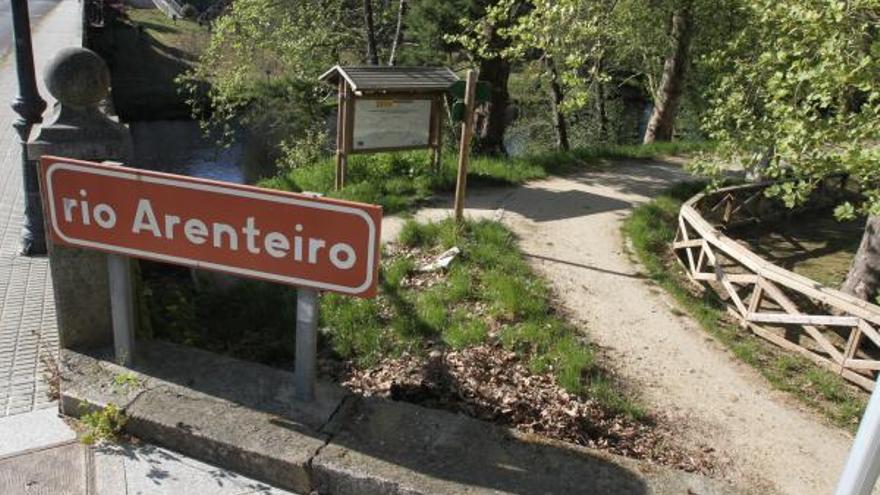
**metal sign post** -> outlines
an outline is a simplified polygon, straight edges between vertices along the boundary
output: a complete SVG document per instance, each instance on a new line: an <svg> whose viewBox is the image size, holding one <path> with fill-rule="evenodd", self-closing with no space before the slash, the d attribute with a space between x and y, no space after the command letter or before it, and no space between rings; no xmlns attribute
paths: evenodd
<svg viewBox="0 0 880 495"><path fill-rule="evenodd" d="M295 399L303 401L314 401L314 392L316 377L317 332L318 310L318 294L316 290L307 288L298 288L297 294L296 339L294 380L295 388Z"/></svg>
<svg viewBox="0 0 880 495"><path fill-rule="evenodd" d="M134 348L134 310L130 258L115 254L108 254L107 258L112 325L115 356L117 364L128 367L132 364Z"/></svg>
<svg viewBox="0 0 880 495"><path fill-rule="evenodd" d="M835 495L869 495L873 490L880 471L880 386L875 386L865 413L860 424L857 434L836 490Z"/></svg>

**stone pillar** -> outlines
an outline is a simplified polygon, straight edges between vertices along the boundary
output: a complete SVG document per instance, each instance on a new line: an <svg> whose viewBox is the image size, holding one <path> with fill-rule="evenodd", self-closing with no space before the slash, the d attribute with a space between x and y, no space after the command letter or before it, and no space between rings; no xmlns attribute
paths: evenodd
<svg viewBox="0 0 880 495"><path fill-rule="evenodd" d="M110 88L110 73L105 63L95 52L82 48L67 48L58 52L45 69L44 78L48 90L57 100L53 114L28 144L28 155L31 160L37 160L45 154L86 160L128 162L131 158L131 139L127 127L111 119L99 106L108 96ZM108 282L107 255L96 251L54 245L50 240L48 246L61 348L82 348L108 345L112 343L112 328Z"/></svg>

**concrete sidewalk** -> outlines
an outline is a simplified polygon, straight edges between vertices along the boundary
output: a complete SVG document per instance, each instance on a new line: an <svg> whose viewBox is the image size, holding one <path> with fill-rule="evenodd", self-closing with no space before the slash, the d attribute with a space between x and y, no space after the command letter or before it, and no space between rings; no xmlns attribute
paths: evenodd
<svg viewBox="0 0 880 495"><path fill-rule="evenodd" d="M8 104L18 92L14 56L0 58L0 93L3 97L0 106L0 417L17 414L48 407L47 386L41 378L44 359L49 359L57 353L58 337L55 318L51 281L46 258L31 258L19 256L20 228L23 214L21 157L21 147L12 125L17 116ZM48 102L47 117L54 103L42 83L42 68L52 55L62 48L81 45L81 4L76 0L63 0L33 25L33 42L40 92Z"/></svg>
<svg viewBox="0 0 880 495"><path fill-rule="evenodd" d="M126 444L91 447L80 443L72 429L62 420L54 409L43 409L0 419L0 493L7 495L42 493L57 495L125 495L129 494L176 495L194 494L245 495L255 494L278 495L292 494L227 470L216 467L149 444Z"/></svg>

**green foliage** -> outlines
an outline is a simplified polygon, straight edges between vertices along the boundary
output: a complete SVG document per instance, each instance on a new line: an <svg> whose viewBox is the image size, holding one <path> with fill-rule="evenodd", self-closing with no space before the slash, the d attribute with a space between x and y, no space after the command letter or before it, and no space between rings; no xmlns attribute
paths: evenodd
<svg viewBox="0 0 880 495"><path fill-rule="evenodd" d="M214 21L210 42L194 68L177 79L195 116L223 142L228 143L243 129L253 138L261 140L272 160L280 157L283 167L299 167L313 159L312 149L319 139L327 115L336 98L329 98L332 89L318 82L319 75L335 64L349 65L362 63L364 41L362 4L353 5L345 0L309 0L297 1L248 0L232 2L225 12ZM381 56L385 57L392 43L397 16L397 2L373 2L374 23ZM309 149L304 153L297 148L304 145Z"/></svg>
<svg viewBox="0 0 880 495"><path fill-rule="evenodd" d="M104 408L84 414L80 419L81 423L86 427L86 431L81 438L82 442L90 445L95 443L110 442L115 442L127 423L127 418L124 412L115 404L109 403Z"/></svg>
<svg viewBox="0 0 880 495"><path fill-rule="evenodd" d="M867 402L865 395L855 390L840 377L798 356L792 355L745 331L727 320L723 302L711 291L705 291L700 295L695 295L687 278L673 257L670 246L677 229L677 216L682 203L705 188L704 183L686 183L677 185L654 200L636 208L623 226L623 232L631 242L636 255L652 280L670 293L682 308L709 333L729 348L736 357L757 369L774 387L792 394L839 425L851 429L855 428Z"/></svg>
<svg viewBox="0 0 880 495"><path fill-rule="evenodd" d="M191 278L189 270L174 271L150 264L144 278L144 298L155 337L220 353L273 365L287 364L292 361L294 353L294 332L296 321L296 288L267 282L238 279L223 275L198 274L195 280Z"/></svg>
<svg viewBox="0 0 880 495"><path fill-rule="evenodd" d="M795 182L768 191L791 205L800 204L822 176L837 172L849 173L861 186L865 202L861 205L846 205L837 211L843 217L851 217L858 211L865 214L880 214L880 150L875 143L880 130L880 41L877 36L877 19L880 14L880 3L876 0L750 0L744 2L744 28L721 50L706 58L718 75L717 82L708 88L712 106L704 119L705 126L719 147L698 164L697 171L720 176L729 164L737 163L768 178L792 178Z"/></svg>
<svg viewBox="0 0 880 495"><path fill-rule="evenodd" d="M723 41L739 29L738 0L603 0L599 1L583 0L501 0L491 4L484 17L462 20L465 30L446 37L474 52L488 57L500 49L486 35L486 26L499 26L500 36L506 40L499 53L512 61L521 62L540 59L542 63L529 66L527 72L536 73L546 84L557 72L564 96L561 106L563 113L581 120L594 121L598 116L592 107L599 99L604 106L612 105L619 94L615 88L629 87L652 100L661 78L665 58L669 53L672 42L668 22L674 11L686 4L690 7L695 26L690 50L693 63L688 67L689 77L694 83L706 84L711 70L701 63L702 55L713 52L723 45ZM686 106L702 107L704 103L700 97L703 85L691 84L684 89ZM603 140L601 135L593 137L597 141Z"/></svg>
<svg viewBox="0 0 880 495"><path fill-rule="evenodd" d="M142 381L137 376L132 373L122 373L114 376L113 381L113 389L122 393L127 393L138 388L142 385Z"/></svg>
<svg viewBox="0 0 880 495"><path fill-rule="evenodd" d="M322 100L327 91L319 86L317 76L336 62L338 47L351 45L358 38L349 27L348 11L340 0L310 0L294 2L279 2L272 0L250 0L233 3L228 12L215 21L210 41L195 68L180 78L179 82L195 115L202 120L207 129L222 132L222 140L232 140L236 129L241 125L273 147L283 142L292 143L304 138L317 122L323 122L325 110Z"/></svg>
<svg viewBox="0 0 880 495"><path fill-rule="evenodd" d="M461 18L475 16L475 0L447 0L443 1L413 1L406 16L407 37L413 41L412 46L403 51L402 58L405 63L415 65L440 65L447 64L461 47L457 43L448 41L449 35L462 31Z"/></svg>
<svg viewBox="0 0 880 495"><path fill-rule="evenodd" d="M320 126L314 126L309 128L305 128L301 137L292 141L285 140L281 142L281 157L278 162L277 168L282 173L297 169L305 168L316 164L324 160L328 144L327 141L327 135Z"/></svg>

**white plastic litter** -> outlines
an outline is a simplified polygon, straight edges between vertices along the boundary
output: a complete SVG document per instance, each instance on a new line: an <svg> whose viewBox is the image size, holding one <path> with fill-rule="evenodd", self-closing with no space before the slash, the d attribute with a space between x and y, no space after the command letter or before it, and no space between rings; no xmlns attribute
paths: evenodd
<svg viewBox="0 0 880 495"><path fill-rule="evenodd" d="M418 268L418 272L433 272L446 269L451 263L462 251L457 247L453 247L444 252L432 262Z"/></svg>

